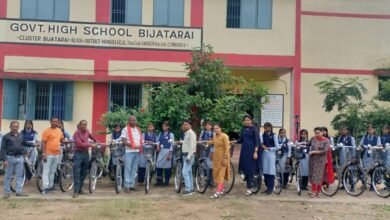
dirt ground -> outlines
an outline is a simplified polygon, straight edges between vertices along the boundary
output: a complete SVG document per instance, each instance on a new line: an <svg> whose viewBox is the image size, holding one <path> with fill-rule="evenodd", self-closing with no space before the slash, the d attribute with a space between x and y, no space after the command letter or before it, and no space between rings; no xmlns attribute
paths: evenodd
<svg viewBox="0 0 390 220"><path fill-rule="evenodd" d="M58 190L49 195L42 195L38 193L34 183L25 186L25 191L31 195L26 198L17 198L13 195L9 200L0 199L0 219L73 219L185 219L304 219L390 219L390 199L379 198L372 192L366 192L361 196L356 198L347 195L343 190L333 197L323 197L316 199L312 199L304 192L301 197L296 194L293 186L283 191L281 195L273 195L267 196L260 194L249 197L245 197L242 193L244 186L237 182L230 194L216 201L210 198L212 191L208 191L204 194L197 193L190 197L182 197L175 193L173 185L169 187L152 187L149 194L145 195L142 186L138 186L139 191L128 194L122 193L117 195L114 190L114 184L106 180L98 182L96 192L88 195L82 195L77 199L71 199L72 192L64 193ZM2 182L2 175L0 181Z"/></svg>

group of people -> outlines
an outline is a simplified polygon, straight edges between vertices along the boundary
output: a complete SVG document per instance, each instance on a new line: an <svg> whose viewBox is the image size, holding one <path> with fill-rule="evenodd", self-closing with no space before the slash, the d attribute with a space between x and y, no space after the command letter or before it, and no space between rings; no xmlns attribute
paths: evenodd
<svg viewBox="0 0 390 220"><path fill-rule="evenodd" d="M294 148L291 140L286 137L286 129L280 128L278 134L274 132L272 124L268 122L264 124L262 134L254 124L251 116L247 115L244 119L239 139L235 141L229 141L228 135L222 132L221 124L206 121L198 139L191 126L191 122L186 120L182 124L182 136L176 140L174 135L170 130L170 125L167 120L162 123L161 132L157 135L154 123L148 124L147 129L144 133L137 125L136 116L129 116L128 125L123 128L118 124L112 132L112 141L120 141L125 148L124 161L124 185L126 193L136 190L136 182L143 184L145 175L146 159L142 152L145 145L154 145L158 154L156 162L157 180L156 186L169 186L172 171L174 146L179 144L182 149L183 168L182 172L185 185L183 196L192 195L194 191L192 175L192 168L198 143L208 146L200 152L200 156L205 160L210 170L207 184L216 189L211 198L219 198L223 195L224 182L230 178L230 145L236 143L241 145L238 170L245 176L247 188L245 195L249 196L253 194L253 178L262 171L266 188L264 194L269 195L273 193L276 173L276 159L280 163L284 181L281 186L287 187L292 161L292 152L299 149ZM43 171L42 176L43 194L48 194L53 190L54 176L61 158L61 144L74 143L74 168L73 172L74 184L73 199L83 193L83 184L88 172L90 160L89 149L97 146L97 141L87 128L87 121L81 120L77 126L77 130L72 137L64 130L63 124L58 118L54 117L50 120L51 126L44 131L41 138L42 142L42 151ZM328 130L324 127L316 127L314 131L315 136L309 139L309 133L305 128L300 131L296 143L302 146L300 149L303 155L300 159L300 167L302 176L301 189L306 191L309 181L312 188L310 197L318 197L324 182L333 183L333 162L331 146L339 144L356 147L355 138L350 135L348 127L343 127L340 131L340 135L336 142L328 134ZM24 156L28 155L29 160L34 164L36 156L35 144L38 139L38 133L34 130L32 121L26 121L23 131L19 132L19 125L18 121L11 121L10 126L10 132L2 137L0 158L3 162L5 167L4 188L4 198L8 198L11 194L10 186L11 178L15 174L16 182L16 196L28 196L23 190ZM368 126L366 135L362 138L360 145L384 145L390 143L389 126L383 127L382 136L376 136L374 127ZM353 157L360 156L356 154L355 148L342 148L337 161L341 166ZM364 148L362 154L364 167L369 165L373 157ZM390 152L380 154L388 168L390 164ZM26 173L26 182L31 178L31 174Z"/></svg>

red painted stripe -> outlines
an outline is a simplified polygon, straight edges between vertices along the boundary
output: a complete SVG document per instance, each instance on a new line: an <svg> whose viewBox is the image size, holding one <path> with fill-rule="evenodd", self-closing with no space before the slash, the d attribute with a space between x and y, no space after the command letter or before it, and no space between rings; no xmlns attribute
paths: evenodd
<svg viewBox="0 0 390 220"><path fill-rule="evenodd" d="M293 91L294 109L293 113L294 121L298 117L299 122L302 121L301 118L301 8L302 0L297 0L296 3L296 17L295 44L295 65L293 73ZM297 129L295 125L297 121L295 121L294 126L290 126L291 130L291 133L294 134L294 139L296 140L297 138L296 129L300 130L299 126Z"/></svg>
<svg viewBox="0 0 390 220"><path fill-rule="evenodd" d="M371 70L367 70L349 69L338 69L320 68L302 68L302 72L304 73L308 73L325 74L336 74L355 75L373 75L375 71Z"/></svg>
<svg viewBox="0 0 390 220"><path fill-rule="evenodd" d="M203 27L204 11L204 0L191 0L191 27Z"/></svg>
<svg viewBox="0 0 390 220"><path fill-rule="evenodd" d="M96 22L101 23L110 23L110 4L110 0L96 0Z"/></svg>
<svg viewBox="0 0 390 220"><path fill-rule="evenodd" d="M351 13L345 13L329 12L325 12L307 11L302 11L302 15L314 16L333 17L340 17L353 18L372 19L390 19L390 15L371 14L367 14Z"/></svg>
<svg viewBox="0 0 390 220"><path fill-rule="evenodd" d="M0 18L6 18L7 16L7 0L0 0Z"/></svg>
<svg viewBox="0 0 390 220"><path fill-rule="evenodd" d="M108 111L108 104L109 96L108 98L109 90L109 84L107 83L94 83L93 90L93 105L92 120L91 125L92 123L92 130L95 135L95 136L99 141L104 143L106 140L106 135L104 134L98 134L98 132L105 132L106 130L105 126L100 125L101 116Z"/></svg>
<svg viewBox="0 0 390 220"><path fill-rule="evenodd" d="M95 59L94 62L95 77L102 78L104 78L108 76L109 68L109 60L107 59Z"/></svg>

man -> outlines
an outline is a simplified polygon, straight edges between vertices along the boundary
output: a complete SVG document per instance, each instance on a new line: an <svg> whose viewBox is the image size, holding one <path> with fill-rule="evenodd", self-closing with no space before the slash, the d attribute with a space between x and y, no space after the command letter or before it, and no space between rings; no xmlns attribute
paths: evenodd
<svg viewBox="0 0 390 220"><path fill-rule="evenodd" d="M74 184L74 191L73 198L77 198L79 194L84 194L83 189L82 191L84 181L86 177L89 164L89 151L88 151L90 147L96 147L96 144L90 144L89 139L94 140L92 141L97 142L95 138L91 134L87 128L87 120L81 120L78 125L78 128L73 137L75 143L74 166L73 172Z"/></svg>
<svg viewBox="0 0 390 220"><path fill-rule="evenodd" d="M48 194L54 190L54 179L58 164L60 161L61 148L60 145L62 141L64 144L64 137L62 132L60 128L58 127L59 123L59 119L56 117L52 117L50 121L51 126L44 131L42 135L42 154L43 166L42 181L43 189L42 194Z"/></svg>
<svg viewBox="0 0 390 220"><path fill-rule="evenodd" d="M185 196L189 196L193 194L193 184L192 167L194 163L194 154L196 150L196 135L194 131L192 130L191 125L189 120L185 120L182 125L182 128L184 132L184 139L182 143L183 163L183 168L182 173L184 178L185 184L185 190L182 195Z"/></svg>
<svg viewBox="0 0 390 220"><path fill-rule="evenodd" d="M3 162L5 168L4 187L4 193L3 198L8 199L11 193L10 186L12 177L15 172L16 184L16 196L22 196L24 197L29 195L23 192L22 191L24 178L24 160L23 158L25 153L23 139L22 135L18 132L19 128L19 123L16 121L12 121L10 124L10 129L11 131L2 137L0 158Z"/></svg>
<svg viewBox="0 0 390 220"><path fill-rule="evenodd" d="M140 128L136 126L137 122L135 116L130 116L127 127L123 128L121 136L123 142L126 148L126 151L124 163L125 168L124 175L124 180L125 192L129 194L130 190L135 191L135 179L136 173L140 159L141 148L143 144L142 135Z"/></svg>

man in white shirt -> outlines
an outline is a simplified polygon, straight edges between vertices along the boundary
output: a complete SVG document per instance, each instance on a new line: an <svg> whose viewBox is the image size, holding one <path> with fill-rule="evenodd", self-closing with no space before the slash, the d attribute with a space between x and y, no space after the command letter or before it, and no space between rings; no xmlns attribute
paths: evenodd
<svg viewBox="0 0 390 220"><path fill-rule="evenodd" d="M184 139L182 144L183 162L183 169L182 171L183 177L185 181L185 190L183 194L183 196L188 196L192 195L194 190L193 188L193 184L192 167L194 163L194 154L196 150L196 135L194 131L192 130L191 126L190 121L184 121L182 125L183 131L185 132L184 135Z"/></svg>
<svg viewBox="0 0 390 220"><path fill-rule="evenodd" d="M130 116L127 127L123 128L121 135L122 140L126 148L126 152L124 160L124 164L125 168L124 173L124 182L125 192L129 194L130 190L135 191L135 178L139 163L140 159L140 154L142 150L143 141L142 138L142 133L140 129L137 125L137 122L135 116Z"/></svg>

